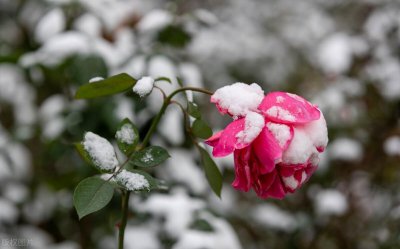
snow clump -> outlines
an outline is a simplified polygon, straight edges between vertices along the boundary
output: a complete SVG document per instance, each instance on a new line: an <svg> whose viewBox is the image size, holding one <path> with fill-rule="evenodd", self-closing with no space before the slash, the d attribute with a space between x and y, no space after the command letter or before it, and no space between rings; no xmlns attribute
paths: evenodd
<svg viewBox="0 0 400 249"><path fill-rule="evenodd" d="M151 93L152 90L154 85L154 79L151 77L142 77L135 85L133 88L133 92L137 94L141 97L143 97Z"/></svg>
<svg viewBox="0 0 400 249"><path fill-rule="evenodd" d="M90 157L93 161L94 165L100 169L100 170L111 171L118 165L118 161L116 157L114 149L110 142L104 138L96 134L91 132L87 132L84 137L84 141L82 143L86 152L88 153Z"/></svg>

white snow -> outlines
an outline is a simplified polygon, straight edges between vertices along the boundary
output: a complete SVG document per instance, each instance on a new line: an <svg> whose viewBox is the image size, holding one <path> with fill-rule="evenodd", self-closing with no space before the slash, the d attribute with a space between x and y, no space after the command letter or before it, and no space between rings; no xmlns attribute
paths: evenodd
<svg viewBox="0 0 400 249"><path fill-rule="evenodd" d="M281 120L288 121L295 121L296 118L287 110L286 110L281 107L277 106L273 106L266 110L266 114L267 114L272 117L274 117Z"/></svg>
<svg viewBox="0 0 400 249"><path fill-rule="evenodd" d="M84 137L84 141L82 143L86 152L87 152L93 161L93 162L99 169L104 170L108 170L106 171L112 170L118 165L118 161L116 157L114 149L110 142L104 138L96 134L91 132L87 132Z"/></svg>
<svg viewBox="0 0 400 249"><path fill-rule="evenodd" d="M62 9L56 8L55 8L44 15L38 23L35 30L35 37L38 42L42 43L48 40L48 39L61 32L65 29L66 25L66 19Z"/></svg>
<svg viewBox="0 0 400 249"><path fill-rule="evenodd" d="M383 146L384 150L387 155L394 156L400 156L400 136L392 136L388 138L387 138L384 143Z"/></svg>
<svg viewBox="0 0 400 249"><path fill-rule="evenodd" d="M294 175L287 177L282 177L282 179L285 185L286 186L293 190L297 188L299 186L299 182L295 179Z"/></svg>
<svg viewBox="0 0 400 249"><path fill-rule="evenodd" d="M73 26L74 28L75 29L92 37L97 37L101 35L102 24L98 18L92 14L86 13L76 19Z"/></svg>
<svg viewBox="0 0 400 249"><path fill-rule="evenodd" d="M329 149L329 153L332 159L336 159L348 161L360 161L363 155L363 150L362 146L360 142L354 139L348 138L337 138L330 144Z"/></svg>
<svg viewBox="0 0 400 249"><path fill-rule="evenodd" d="M321 67L325 72L330 73L334 73L339 74L345 72L350 66L352 62L352 52L351 48L350 39L347 34L340 33L336 33L324 40L321 44L317 50L318 61Z"/></svg>
<svg viewBox="0 0 400 249"><path fill-rule="evenodd" d="M222 219L214 217L206 213L200 215L200 219L201 218L205 220L213 227L214 231L210 232L195 230L189 230L184 232L172 249L197 249L201 248L214 249L242 249L239 240L233 229L228 222Z"/></svg>
<svg viewBox="0 0 400 249"><path fill-rule="evenodd" d="M175 190L168 194L163 194L155 193L150 195L148 199L141 203L134 203L135 209L142 212L150 213L157 217L165 219L165 230L170 237L177 238L180 236L186 231L193 220L195 212L204 208L205 204L202 200L198 199L192 198L182 189L173 189Z"/></svg>
<svg viewBox="0 0 400 249"><path fill-rule="evenodd" d="M133 88L133 92L137 93L140 97L143 97L151 93L154 83L154 79L151 77L142 77L141 79L137 81L137 82Z"/></svg>
<svg viewBox="0 0 400 249"><path fill-rule="evenodd" d="M284 151L282 158L284 164L302 164L307 162L308 160L312 155L317 153L317 151L311 140L307 134L301 129L295 127L294 130L294 135L292 140L289 146L286 151Z"/></svg>
<svg viewBox="0 0 400 249"><path fill-rule="evenodd" d="M0 197L0 211L1 209L0 216L0 224L5 223L15 223L19 215L19 212L16 206L10 201L6 199Z"/></svg>
<svg viewBox="0 0 400 249"><path fill-rule="evenodd" d="M265 125L265 121L263 116L262 115L255 112L250 112L246 115L245 120L245 127L243 131L239 132L236 136L238 138L238 142L241 143L246 144L252 142L261 132Z"/></svg>
<svg viewBox="0 0 400 249"><path fill-rule="evenodd" d="M150 186L150 185L148 181L144 176L140 174L134 173L124 170L121 171L121 172L117 174L115 178L117 182L126 187L128 190L133 191L143 190L145 189L149 190Z"/></svg>
<svg viewBox="0 0 400 249"><path fill-rule="evenodd" d="M267 126L268 130L273 134L277 141L280 146L280 147L284 147L290 138L291 134L290 131L290 127L284 124L280 124L269 122L268 122L266 126Z"/></svg>
<svg viewBox="0 0 400 249"><path fill-rule="evenodd" d="M327 146L328 140L328 134L326 122L322 112L320 112L320 117L318 120L312 121L306 124L301 127L307 134L311 140L313 142L314 146L324 148Z"/></svg>
<svg viewBox="0 0 400 249"><path fill-rule="evenodd" d="M255 207L251 214L254 221L272 229L286 231L293 231L298 225L297 221L293 215L286 211L282 210L283 209L271 204L262 204Z"/></svg>
<svg viewBox="0 0 400 249"><path fill-rule="evenodd" d="M128 225L126 228L125 235L124 248L129 249L157 249L162 248L157 235L156 230L151 227L143 226L144 225L139 226L139 225L132 226Z"/></svg>
<svg viewBox="0 0 400 249"><path fill-rule="evenodd" d="M195 161L194 155L189 151L181 149L173 149L169 151L171 157L164 166L159 168L157 172L157 176L168 181L174 182L181 183L185 184L193 193L198 194L203 194L209 190L208 185L204 176L204 172L200 168Z"/></svg>
<svg viewBox="0 0 400 249"><path fill-rule="evenodd" d="M138 30L142 32L148 31L152 31L161 29L173 22L173 16L168 12L164 10L156 9L157 10L153 10L145 15L140 21L137 25Z"/></svg>
<svg viewBox="0 0 400 249"><path fill-rule="evenodd" d="M158 130L163 136L166 140L174 145L179 145L183 143L185 139L185 135L183 119L183 115L181 111L178 107L172 106L171 108L167 109L167 110L162 119L159 127Z"/></svg>
<svg viewBox="0 0 400 249"><path fill-rule="evenodd" d="M102 77L94 77L90 79L89 82L90 83L96 82L104 80L104 78Z"/></svg>
<svg viewBox="0 0 400 249"><path fill-rule="evenodd" d="M340 191L333 189L325 189L327 190L322 190L317 193L315 197L314 203L315 207L317 213L321 215L342 215L347 211L348 207L348 203L346 197Z"/></svg>
<svg viewBox="0 0 400 249"><path fill-rule="evenodd" d="M136 135L131 124L127 123L126 122L116 133L116 139L126 144L132 144L134 141L136 137Z"/></svg>
<svg viewBox="0 0 400 249"><path fill-rule="evenodd" d="M213 103L218 103L221 108L225 110L235 118L243 116L252 111L257 111L257 108L262 101L264 97L264 92L258 84L254 83L250 85L243 83L236 83L220 88L212 95L211 99Z"/></svg>

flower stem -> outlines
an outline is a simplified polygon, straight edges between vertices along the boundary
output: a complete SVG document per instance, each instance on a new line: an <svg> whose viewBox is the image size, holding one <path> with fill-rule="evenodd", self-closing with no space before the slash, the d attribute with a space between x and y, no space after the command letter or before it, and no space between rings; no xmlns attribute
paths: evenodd
<svg viewBox="0 0 400 249"><path fill-rule="evenodd" d="M122 194L122 214L121 223L119 227L118 245L118 249L123 249L124 247L124 238L125 230L127 222L129 209L129 202L130 192L128 191L123 191Z"/></svg>
<svg viewBox="0 0 400 249"><path fill-rule="evenodd" d="M141 149L142 148L146 147L149 142L151 137L155 131L161 119L172 99L175 95L181 92L187 91L191 91L198 92L206 94L211 95L214 93L205 89L193 87L183 87L176 90L169 95L169 96L165 98L162 106L159 112L155 118L154 119L141 145Z"/></svg>

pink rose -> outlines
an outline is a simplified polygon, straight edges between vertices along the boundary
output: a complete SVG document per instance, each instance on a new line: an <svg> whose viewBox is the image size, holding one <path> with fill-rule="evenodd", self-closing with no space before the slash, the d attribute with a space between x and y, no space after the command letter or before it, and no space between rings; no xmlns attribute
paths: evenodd
<svg viewBox="0 0 400 249"><path fill-rule="evenodd" d="M235 178L232 187L246 192L253 188L259 197L264 198L270 197L282 199L288 192L292 193L307 181L316 169L319 161L319 153L323 152L328 142L326 122L320 110L303 98L294 94L282 92L271 92L265 96L261 88L256 84L235 83L235 84L218 89L211 98L211 102L216 104L221 113L230 115L235 119L225 129L215 134L205 142L213 148L213 156L222 157L234 152Z"/></svg>

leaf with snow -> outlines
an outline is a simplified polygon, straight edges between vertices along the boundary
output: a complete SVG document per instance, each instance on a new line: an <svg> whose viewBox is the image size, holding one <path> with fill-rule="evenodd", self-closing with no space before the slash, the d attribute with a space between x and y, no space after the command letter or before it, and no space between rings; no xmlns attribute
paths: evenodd
<svg viewBox="0 0 400 249"><path fill-rule="evenodd" d="M160 164L170 157L169 153L163 148L159 146L150 146L140 151L136 152L133 156L131 163L136 166L141 167L152 167Z"/></svg>
<svg viewBox="0 0 400 249"><path fill-rule="evenodd" d="M141 170L133 169L131 165L127 165L126 170L124 170L120 173L124 172L125 177L118 176L119 174L117 175L116 180L118 184L124 188L129 191L145 191L147 192L151 190L165 190L169 188L163 182L163 181L156 179L146 172L145 172ZM123 178L127 178L124 181Z"/></svg>
<svg viewBox="0 0 400 249"><path fill-rule="evenodd" d="M80 220L81 219L88 214L98 211L107 205L111 200L113 196L114 190L112 185L108 182L96 176L85 179L79 183L74 192L73 201Z"/></svg>
<svg viewBox="0 0 400 249"><path fill-rule="evenodd" d="M113 147L110 142L106 139L92 132L85 133L84 139L81 144L82 144L82 148L80 147L77 149L82 149L85 151L84 158L86 157L90 159L91 165L96 166L94 167L102 172L112 172L119 163L117 158Z"/></svg>
<svg viewBox="0 0 400 249"><path fill-rule="evenodd" d="M222 175L217 166L206 150L200 147L198 147L201 155L201 160L203 165L207 180L214 193L219 197L221 197L222 181Z"/></svg>
<svg viewBox="0 0 400 249"><path fill-rule="evenodd" d="M134 87L137 80L125 73L122 73L117 75L110 77L106 79L81 86L76 93L75 98L78 99L87 99L94 98L111 95L123 92Z"/></svg>
<svg viewBox="0 0 400 249"><path fill-rule="evenodd" d="M116 133L115 138L116 136L118 146L122 152L123 152L127 155L133 152L136 146L139 141L139 133L137 127L127 118L126 117L119 125L118 131Z"/></svg>
<svg viewBox="0 0 400 249"><path fill-rule="evenodd" d="M204 139L206 139L212 136L212 131L208 124L204 122L204 121L200 119L196 119L193 124L192 127L192 133L197 137Z"/></svg>

